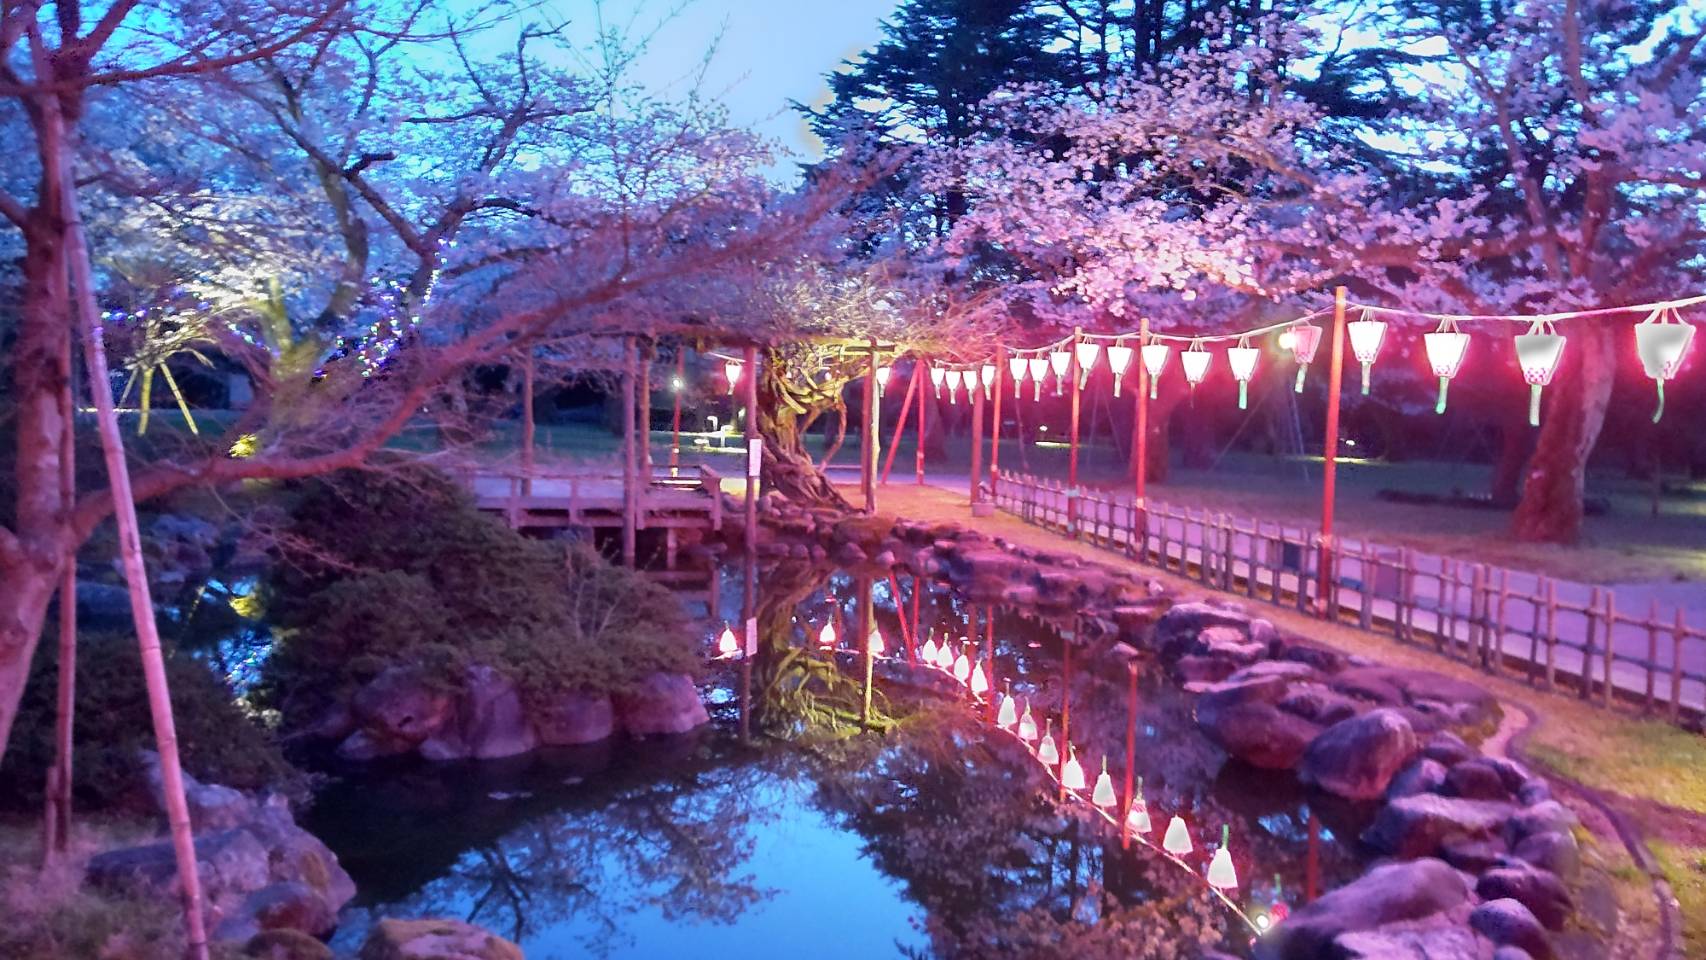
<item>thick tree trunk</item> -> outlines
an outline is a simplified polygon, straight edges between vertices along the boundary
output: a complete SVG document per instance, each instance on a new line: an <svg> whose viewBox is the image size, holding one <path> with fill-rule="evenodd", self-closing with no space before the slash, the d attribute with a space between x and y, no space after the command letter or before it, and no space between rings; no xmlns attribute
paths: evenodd
<svg viewBox="0 0 1706 960"><path fill-rule="evenodd" d="M1170 458L1170 436L1169 421L1184 395L1182 391L1171 391L1163 387L1156 399L1151 401L1148 417L1149 438L1147 444L1148 473L1146 478L1150 482L1166 482ZM1128 470L1134 471L1136 452L1133 448L1127 462Z"/></svg>
<svg viewBox="0 0 1706 960"><path fill-rule="evenodd" d="M1530 454L1533 443L1532 430L1525 416L1526 403L1503 404L1499 427L1501 435L1499 454L1495 462L1489 492L1493 503L1508 508L1515 508L1521 496L1523 468Z"/></svg>
<svg viewBox="0 0 1706 960"><path fill-rule="evenodd" d="M758 427L764 440L761 479L763 490L780 492L787 499L806 505L851 510L852 506L833 486L829 480L818 468L804 446L802 422L830 407L829 403L819 404L816 409L803 408L786 381L787 371L772 357L766 357L758 383Z"/></svg>
<svg viewBox="0 0 1706 960"><path fill-rule="evenodd" d="M1616 342L1612 329L1600 321L1581 322L1572 332L1563 371L1547 389L1549 396L1537 445L1528 465L1521 498L1512 520L1512 534L1520 540L1569 544L1577 542L1582 524L1586 463L1601 431L1612 391L1617 357Z"/></svg>

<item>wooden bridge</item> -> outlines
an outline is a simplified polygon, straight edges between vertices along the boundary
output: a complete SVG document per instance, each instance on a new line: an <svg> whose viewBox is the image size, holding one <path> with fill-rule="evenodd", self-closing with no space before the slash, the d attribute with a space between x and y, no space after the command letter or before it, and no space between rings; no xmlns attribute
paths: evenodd
<svg viewBox="0 0 1706 960"><path fill-rule="evenodd" d="M646 483L627 486L619 469L484 468L464 474L479 510L499 515L515 530L628 528L666 530L673 544L675 531L685 528L721 530L723 515L721 477L707 466L696 465L677 468L653 468Z"/></svg>

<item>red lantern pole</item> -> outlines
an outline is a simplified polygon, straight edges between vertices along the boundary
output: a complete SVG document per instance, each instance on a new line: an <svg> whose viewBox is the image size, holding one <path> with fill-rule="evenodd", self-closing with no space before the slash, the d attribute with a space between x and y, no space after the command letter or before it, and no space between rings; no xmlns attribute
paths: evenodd
<svg viewBox="0 0 1706 960"><path fill-rule="evenodd" d="M1147 481L1149 393L1147 364L1143 362L1141 350L1147 340L1149 329L1149 318L1145 316L1140 319L1139 350L1137 357L1138 377L1133 445L1135 461L1134 495L1135 499L1132 536L1132 547L1141 561L1147 558L1147 516L1146 487Z"/></svg>
<svg viewBox="0 0 1706 960"><path fill-rule="evenodd" d="M886 485L892 469L900 440L903 436L911 412L913 393L919 389L917 370L916 368L914 374L910 379L900 407L900 413L894 435L894 442L890 445L879 480L879 484Z"/></svg>
<svg viewBox="0 0 1706 960"><path fill-rule="evenodd" d="M1317 613L1325 617L1329 610L1328 594L1332 583L1331 572L1333 556L1333 528L1336 487L1336 464L1339 441L1341 398L1346 315L1346 288L1341 285L1335 289L1333 333L1332 337L1327 409L1326 413L1321 538L1318 566Z"/></svg>
<svg viewBox="0 0 1706 960"><path fill-rule="evenodd" d="M915 473L917 485L924 485L926 426L926 403L928 391L925 386L929 373L929 366L926 360L920 357L914 377L920 380L918 392L918 410L917 443L915 453Z"/></svg>
<svg viewBox="0 0 1706 960"><path fill-rule="evenodd" d="M1001 428L1002 402L1002 385L1007 369L1006 351L1004 346L998 346L995 361L995 374L993 390L993 404L989 466L989 474L992 498L998 489L999 477L999 451Z"/></svg>
<svg viewBox="0 0 1706 960"><path fill-rule="evenodd" d="M1067 791L1064 782L1064 766L1071 754L1069 729L1071 688L1071 654L1072 644L1077 632L1077 621L1074 617L1072 635L1064 637L1063 658L1063 684L1061 717L1062 721L1062 736L1058 753L1056 775L1060 782L1059 795L1062 802L1066 799Z"/></svg>
<svg viewBox="0 0 1706 960"><path fill-rule="evenodd" d="M972 456L970 470L970 502L974 507L981 502L981 484L983 464L983 439L984 433L983 424L984 400L982 390L973 386L971 399L973 428Z"/></svg>
<svg viewBox="0 0 1706 960"><path fill-rule="evenodd" d="M1129 687L1128 692L1128 714L1124 782L1124 791L1126 800L1120 826L1122 849L1129 849L1130 841L1130 831L1128 825L1131 811L1135 805L1134 782L1135 745L1137 714L1137 666L1135 662L1128 662Z"/></svg>
<svg viewBox="0 0 1706 960"><path fill-rule="evenodd" d="M989 721L994 724L997 720L997 686L994 651L994 621L995 607L993 603L985 607L985 651L984 658L985 672L989 681L989 699L987 704Z"/></svg>
<svg viewBox="0 0 1706 960"><path fill-rule="evenodd" d="M878 420L877 340L871 337L868 342L868 361L863 403L864 423L862 430L861 459L861 483L866 513L874 514L876 510L876 463L879 452L876 431Z"/></svg>
<svg viewBox="0 0 1706 960"><path fill-rule="evenodd" d="M1072 382L1069 406L1069 472L1067 498L1067 518L1069 531L1075 539L1079 534L1076 522L1078 493L1078 467L1081 397L1078 346L1081 341L1081 327L1075 327L1071 343L1071 353L1068 372Z"/></svg>

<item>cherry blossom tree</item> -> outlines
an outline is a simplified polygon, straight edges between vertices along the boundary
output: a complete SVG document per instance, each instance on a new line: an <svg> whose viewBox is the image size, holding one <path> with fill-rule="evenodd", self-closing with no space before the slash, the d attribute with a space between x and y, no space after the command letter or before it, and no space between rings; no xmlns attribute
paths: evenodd
<svg viewBox="0 0 1706 960"><path fill-rule="evenodd" d="M1044 302L1079 304L1133 324L1141 297L1171 291L1183 306L1204 295L1276 300L1314 309L1324 288L1343 281L1361 298L1420 311L1511 314L1598 308L1662 298L1699 279L1706 180L1698 146L1706 132L1706 61L1699 15L1664 3L1618 5L1583 0L1537 0L1494 7L1415 3L1344 21L1319 12L1258 21L1153 69L1121 77L1099 98L1048 88L1010 89L985 105L1004 135L965 146L938 161L974 198L948 246L960 258L1003 258L1033 279L1019 293ZM1570 341L1514 518L1514 533L1531 540L1573 541L1580 527L1586 458L1597 440L1620 356L1632 353L1627 316L1566 324ZM1400 109L1348 126L1299 91L1349 63L1367 60L1351 38L1360 34L1403 54L1382 72ZM1504 323L1474 328L1496 340L1521 331Z"/></svg>

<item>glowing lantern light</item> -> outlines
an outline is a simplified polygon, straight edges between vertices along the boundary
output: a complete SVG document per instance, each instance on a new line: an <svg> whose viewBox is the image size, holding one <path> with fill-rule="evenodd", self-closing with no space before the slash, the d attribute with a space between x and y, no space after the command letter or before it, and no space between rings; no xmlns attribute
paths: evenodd
<svg viewBox="0 0 1706 960"><path fill-rule="evenodd" d="M1020 739L1028 743L1037 739L1037 730L1027 701L1018 723L1016 732Z"/></svg>
<svg viewBox="0 0 1706 960"><path fill-rule="evenodd" d="M1168 853L1181 858L1190 854L1193 849L1192 841L1187 827L1181 816L1175 815L1170 821L1164 835L1163 848Z"/></svg>
<svg viewBox="0 0 1706 960"><path fill-rule="evenodd" d="M1455 320L1447 318L1442 320L1437 330L1424 335L1424 344L1433 373L1439 380L1439 389L1435 412L1442 415L1446 410L1449 384L1461 367L1469 340L1469 335L1458 331Z"/></svg>
<svg viewBox="0 0 1706 960"><path fill-rule="evenodd" d="M1321 337L1321 328L1310 323L1301 323L1291 327L1280 336L1280 345L1284 348L1292 351L1293 357L1299 368L1297 372L1293 392L1302 392L1309 364L1313 362Z"/></svg>
<svg viewBox="0 0 1706 960"><path fill-rule="evenodd" d="M1675 377L1692 339L1694 327L1679 316L1674 308L1656 310L1644 321L1635 326L1638 353L1646 375L1656 382L1658 402L1651 422L1660 422L1664 409L1664 382Z"/></svg>
<svg viewBox="0 0 1706 960"><path fill-rule="evenodd" d="M879 630L873 626L868 637L867 644L867 648L871 655L876 656L880 656L885 652L886 648L885 642Z"/></svg>
<svg viewBox="0 0 1706 960"><path fill-rule="evenodd" d="M1045 723L1045 732L1037 750L1037 757L1044 765L1052 768L1060 759L1052 733L1052 718L1048 718Z"/></svg>
<svg viewBox="0 0 1706 960"><path fill-rule="evenodd" d="M1165 342L1156 341L1141 346L1141 358L1149 377L1150 399L1154 400L1157 396L1157 384L1160 376L1165 368L1170 352L1170 348Z"/></svg>
<svg viewBox="0 0 1706 960"><path fill-rule="evenodd" d="M998 371L996 365L992 363L984 363L981 368L981 380L986 401L993 399L993 391L998 379Z"/></svg>
<svg viewBox="0 0 1706 960"><path fill-rule="evenodd" d="M1019 356L1014 356L1009 359L1009 371L1015 387L1015 399L1019 399L1022 394L1022 384L1026 377L1028 366L1026 358Z"/></svg>
<svg viewBox="0 0 1706 960"><path fill-rule="evenodd" d="M946 372L942 367L932 367L930 370L930 376L934 390L936 399L941 399L941 390Z"/></svg>
<svg viewBox="0 0 1706 960"><path fill-rule="evenodd" d="M1249 346L1248 337L1241 337L1237 346L1228 349L1227 355L1230 369L1239 385L1239 410L1247 409L1247 394L1249 381L1253 378L1257 362L1260 356L1260 350Z"/></svg>
<svg viewBox="0 0 1706 960"><path fill-rule="evenodd" d="M1555 332L1551 320L1536 319L1527 332L1514 338L1517 357L1525 379L1531 386L1529 416L1530 426L1538 426L1542 391L1551 381L1559 365L1565 344L1565 337Z"/></svg>
<svg viewBox="0 0 1706 960"><path fill-rule="evenodd" d="M954 655L948 643L945 639L937 651L936 666L944 671L948 671L953 668L955 660Z"/></svg>
<svg viewBox="0 0 1706 960"><path fill-rule="evenodd" d="M1360 319L1350 322L1346 327L1354 354L1361 365L1362 373L1362 395L1370 394L1370 379L1371 369L1377 358L1382 346L1387 326L1384 321L1374 319L1371 311L1365 309Z"/></svg>
<svg viewBox="0 0 1706 960"><path fill-rule="evenodd" d="M1096 781L1092 796L1092 803L1101 809L1109 809L1116 805L1117 799L1108 770L1106 755L1104 758L1101 771Z"/></svg>
<svg viewBox="0 0 1706 960"><path fill-rule="evenodd" d="M1118 397L1121 393L1121 386L1124 374L1129 368L1134 352L1132 348L1120 343L1114 343L1107 348L1107 353L1109 365L1114 377L1114 385L1113 396Z"/></svg>
<svg viewBox="0 0 1706 960"><path fill-rule="evenodd" d="M1188 384L1193 389L1203 381L1209 368L1212 355L1204 348L1201 340L1194 340L1187 350L1181 353L1181 365Z"/></svg>
<svg viewBox="0 0 1706 960"><path fill-rule="evenodd" d="M1095 366L1101 351L1101 345L1095 342L1081 339L1076 345L1075 350L1080 374L1079 385L1080 389L1086 386L1089 374Z"/></svg>
<svg viewBox="0 0 1706 960"><path fill-rule="evenodd" d="M922 662L928 665L935 662L937 652L937 648L932 636L927 638L925 643L920 649L920 657Z"/></svg>
<svg viewBox="0 0 1706 960"><path fill-rule="evenodd" d="M1210 886L1223 891L1237 890L1238 884L1236 871L1230 855L1229 846L1229 826L1223 825L1221 844L1212 857L1207 873L1207 879Z"/></svg>
<svg viewBox="0 0 1706 960"><path fill-rule="evenodd" d="M1147 835L1152 829L1152 824L1142 792L1142 779L1140 776L1126 819L1126 828L1139 835Z"/></svg>
<svg viewBox="0 0 1706 960"><path fill-rule="evenodd" d="M1051 351L1046 360L1056 376L1056 396L1061 396L1063 391L1064 378L1070 367L1072 355L1070 351L1063 349Z"/></svg>
<svg viewBox="0 0 1706 960"><path fill-rule="evenodd" d="M969 681L969 689L973 695L980 696L989 691L989 684L982 663L980 662L973 666Z"/></svg>
<svg viewBox="0 0 1706 960"><path fill-rule="evenodd" d="M717 649L719 657L732 657L738 652L739 648L737 639L733 632L731 627L725 624L725 628L718 638Z"/></svg>
<svg viewBox="0 0 1706 960"><path fill-rule="evenodd" d="M945 376L948 391L949 401L951 405L955 403L957 393L962 381L963 371L956 369L947 370Z"/></svg>
<svg viewBox="0 0 1706 960"><path fill-rule="evenodd" d="M740 379L743 365L742 361L730 359L725 361L723 366L729 394L733 394Z"/></svg>
<svg viewBox="0 0 1706 960"><path fill-rule="evenodd" d="M826 622L820 631L819 636L819 644L821 649L828 650L836 647L836 634L832 623Z"/></svg>
<svg viewBox="0 0 1706 960"><path fill-rule="evenodd" d="M1039 354L1028 359L1028 365L1034 389L1033 400L1040 400L1040 390L1050 364L1049 359Z"/></svg>
<svg viewBox="0 0 1706 960"><path fill-rule="evenodd" d="M953 675L957 681L963 684L968 683L971 672L971 664L962 645L960 653L954 660L952 666Z"/></svg>
<svg viewBox="0 0 1706 960"><path fill-rule="evenodd" d="M997 720L998 727L1005 730L1011 730L1018 721L1017 714L1010 691L1010 682L1003 694L1001 706L998 711Z"/></svg>
<svg viewBox="0 0 1706 960"><path fill-rule="evenodd" d="M1068 759L1062 768L1061 783L1066 789L1074 791L1083 791L1087 785L1085 774L1075 754L1075 748L1070 743Z"/></svg>
<svg viewBox="0 0 1706 960"><path fill-rule="evenodd" d="M887 365L876 367L875 376L879 392L886 388L892 373L892 367Z"/></svg>

